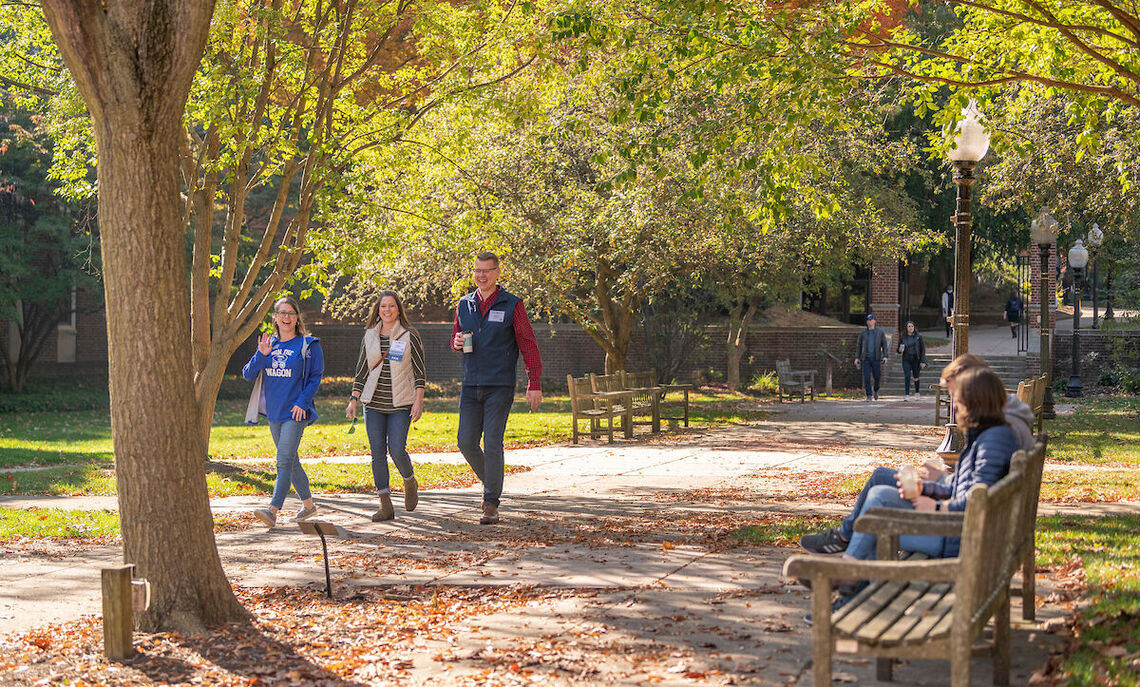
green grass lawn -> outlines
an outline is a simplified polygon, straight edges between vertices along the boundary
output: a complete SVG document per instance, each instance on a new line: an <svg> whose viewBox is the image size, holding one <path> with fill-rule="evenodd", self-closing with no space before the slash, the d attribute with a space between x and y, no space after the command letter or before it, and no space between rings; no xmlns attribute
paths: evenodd
<svg viewBox="0 0 1140 687"><path fill-rule="evenodd" d="M1051 567L1057 577L1064 577L1069 570L1079 569L1073 564L1078 561L1084 573L1084 598L1078 606L1073 643L1061 661L1061 673L1069 687L1091 687L1095 685L1140 685L1140 673L1133 664L1140 656L1140 514L1099 517L1054 516L1038 518L1037 551L1038 565Z"/></svg>
<svg viewBox="0 0 1140 687"><path fill-rule="evenodd" d="M1090 396L1078 399L1074 413L1045 422L1046 430L1050 436L1049 460L1053 462L1122 467L1140 467L1140 396L1119 394L1111 396Z"/></svg>
<svg viewBox="0 0 1140 687"><path fill-rule="evenodd" d="M0 473L0 495L115 495L116 491L114 472L110 467L94 464L21 472ZM238 464L215 464L207 474L207 489L211 497L270 494L274 486L276 472L274 463ZM308 463L304 465L312 490L317 493L372 493L375 489L370 463ZM434 463L415 463L416 476L422 490L473 484L475 478L466 464ZM403 482L397 471L390 468L390 486L401 490ZM521 469L515 466L508 466L508 472Z"/></svg>
<svg viewBox="0 0 1140 687"><path fill-rule="evenodd" d="M7 413L0 417L0 468L62 465L109 464L113 460L109 417L106 410L80 410L65 412ZM274 452L267 424L248 425L244 422L245 400L230 399L218 401L210 444L210 458L221 461L235 459L272 459ZM306 430L301 446L302 457L337 455L368 455L368 442L362 419L358 422L354 433L347 434L351 421L344 416L344 399L337 397L317 399L319 420ZM538 411L532 413L521 400L515 403L505 434L507 448L552 444L569 440L571 431L569 397L555 396L545 398ZM425 414L409 432L408 447L411 453L456 451L455 438L458 426L458 401L453 398L425 400ZM756 399L738 394L701 393L692 395L690 419L699 425L731 423L763 417L763 412L743 406L756 406Z"/></svg>

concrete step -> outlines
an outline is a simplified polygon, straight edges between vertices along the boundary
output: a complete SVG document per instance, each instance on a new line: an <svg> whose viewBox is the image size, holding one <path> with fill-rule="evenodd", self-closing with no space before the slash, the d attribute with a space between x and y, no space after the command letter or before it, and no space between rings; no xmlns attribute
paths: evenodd
<svg viewBox="0 0 1140 687"><path fill-rule="evenodd" d="M986 359L993 370L999 375L1007 389L1016 390L1018 383L1026 378L1026 359L1020 356L991 356ZM950 354L927 354L928 369L938 372L948 364L952 358Z"/></svg>

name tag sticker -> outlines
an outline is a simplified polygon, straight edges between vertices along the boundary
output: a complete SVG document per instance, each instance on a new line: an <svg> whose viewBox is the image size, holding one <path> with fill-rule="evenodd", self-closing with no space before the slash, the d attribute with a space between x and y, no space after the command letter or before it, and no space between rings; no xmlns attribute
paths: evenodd
<svg viewBox="0 0 1140 687"><path fill-rule="evenodd" d="M387 358L391 361L396 362L402 361L406 351L407 343L406 341L393 341L390 346Z"/></svg>
<svg viewBox="0 0 1140 687"><path fill-rule="evenodd" d="M493 310L488 313L488 318L489 322L493 322L502 323L504 320L505 312L500 310Z"/></svg>

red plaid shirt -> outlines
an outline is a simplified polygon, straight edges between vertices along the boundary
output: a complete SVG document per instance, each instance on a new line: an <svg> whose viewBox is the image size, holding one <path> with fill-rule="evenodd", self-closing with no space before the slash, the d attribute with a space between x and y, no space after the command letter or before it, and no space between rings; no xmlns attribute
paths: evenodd
<svg viewBox="0 0 1140 687"><path fill-rule="evenodd" d="M515 333L516 343L522 356L528 379L528 390L541 390L540 380L542 368L542 363L536 337L521 299L513 310L512 323ZM496 286L496 291L487 299L483 298L477 289L475 295L481 316L485 317L496 298L500 287ZM455 334L461 331L457 311L453 326L453 343ZM453 344L453 350L462 351L461 347L456 349Z"/></svg>

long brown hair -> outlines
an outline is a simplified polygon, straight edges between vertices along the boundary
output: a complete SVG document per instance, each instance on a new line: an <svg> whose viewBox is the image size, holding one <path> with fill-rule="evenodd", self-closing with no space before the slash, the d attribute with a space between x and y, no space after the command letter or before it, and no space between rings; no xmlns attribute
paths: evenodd
<svg viewBox="0 0 1140 687"><path fill-rule="evenodd" d="M280 298L275 301L271 309L275 314L279 305L283 303L291 306L296 313L295 320L295 328L297 336L303 336L307 335L299 302L296 298L291 295L287 295ZM275 335L279 338L280 332L277 323L276 318L273 318L273 326Z"/></svg>
<svg viewBox="0 0 1140 687"><path fill-rule="evenodd" d="M1005 424L1004 407L1007 401L1007 393L1001 378L990 368L975 367L966 370L955 376L954 380L957 390L960 416L959 421L964 427L971 428L975 427L984 429L991 426Z"/></svg>
<svg viewBox="0 0 1140 687"><path fill-rule="evenodd" d="M395 300L398 310L398 320L402 327L407 330L412 330L406 315L402 300L397 292L393 290L382 290L379 294L372 308L366 325L366 329L370 329L378 324L380 320L379 309L382 300L386 297L391 297Z"/></svg>

